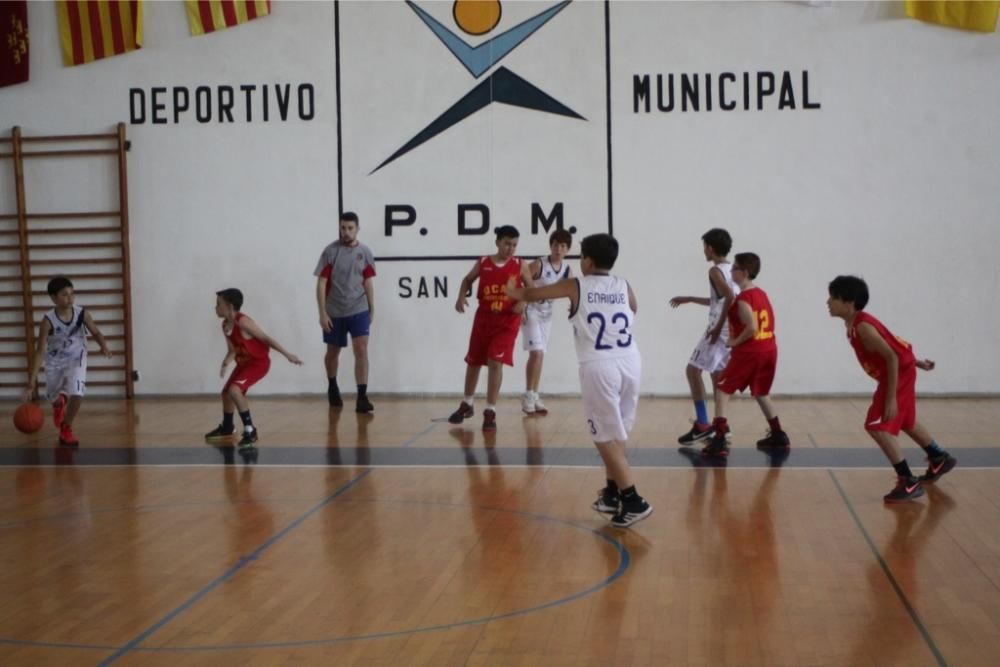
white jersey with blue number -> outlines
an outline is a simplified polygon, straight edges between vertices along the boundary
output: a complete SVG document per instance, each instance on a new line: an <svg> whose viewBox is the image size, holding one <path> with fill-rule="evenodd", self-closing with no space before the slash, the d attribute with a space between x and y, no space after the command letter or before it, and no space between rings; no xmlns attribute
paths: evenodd
<svg viewBox="0 0 1000 667"><path fill-rule="evenodd" d="M54 308L45 315L52 329L48 335L45 356L45 369L85 364L87 353L87 330L84 320L84 309L74 305L70 322L63 322L58 316Z"/></svg>
<svg viewBox="0 0 1000 667"><path fill-rule="evenodd" d="M631 330L635 315L629 306L628 284L625 279L610 275L591 274L578 278L579 292L579 303L575 312L571 314L570 320L573 327L578 359L580 363L628 356L639 355Z"/></svg>

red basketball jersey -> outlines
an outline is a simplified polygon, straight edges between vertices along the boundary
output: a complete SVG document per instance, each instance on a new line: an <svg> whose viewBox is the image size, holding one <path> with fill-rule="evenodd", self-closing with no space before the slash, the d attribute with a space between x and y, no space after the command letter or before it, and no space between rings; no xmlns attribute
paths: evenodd
<svg viewBox="0 0 1000 667"><path fill-rule="evenodd" d="M772 350L776 350L775 325L775 320L772 306L765 292L761 288L753 287L736 296L727 313L730 331L730 340L739 336L745 328L739 316L739 303L744 302L749 305L757 324L757 331L751 338L735 348L734 352L746 353Z"/></svg>
<svg viewBox="0 0 1000 667"><path fill-rule="evenodd" d="M480 271L477 297L479 301L479 307L495 314L503 314L512 312L515 302L506 296L506 285L510 277L514 277L516 286L521 286L521 258L512 257L501 266L496 265L490 256L485 256L480 259Z"/></svg>
<svg viewBox="0 0 1000 667"><path fill-rule="evenodd" d="M236 354L235 360L237 365L242 365L269 359L269 346L263 342L255 338L244 338L239 322L247 316L241 313L237 313L234 322L232 331L227 335L232 344ZM222 326L225 327L225 321Z"/></svg>
<svg viewBox="0 0 1000 667"><path fill-rule="evenodd" d="M886 374L886 363L883 357L876 352L865 349L858 335L857 328L864 323L871 324L898 357L898 371L901 376L903 371L915 366L915 358L910 343L894 335L878 319L863 311L856 313L853 321L847 332L848 338L864 371L873 378L879 381L885 380Z"/></svg>

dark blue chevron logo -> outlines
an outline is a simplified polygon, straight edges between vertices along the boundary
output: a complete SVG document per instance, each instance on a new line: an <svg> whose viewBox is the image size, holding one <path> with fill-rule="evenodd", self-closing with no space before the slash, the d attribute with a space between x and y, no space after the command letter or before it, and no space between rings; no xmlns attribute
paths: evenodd
<svg viewBox="0 0 1000 667"><path fill-rule="evenodd" d="M372 174L494 102L585 120L585 118L505 67L500 67L442 113L373 170ZM565 0L475 47L471 46L413 2L407 0L407 4L423 22L442 42L470 74L477 79L511 52L573 1Z"/></svg>

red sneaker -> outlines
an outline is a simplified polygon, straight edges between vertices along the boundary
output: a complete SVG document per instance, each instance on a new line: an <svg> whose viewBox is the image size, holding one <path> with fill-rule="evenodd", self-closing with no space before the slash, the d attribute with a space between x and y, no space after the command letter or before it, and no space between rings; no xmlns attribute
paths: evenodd
<svg viewBox="0 0 1000 667"><path fill-rule="evenodd" d="M60 426L59 441L60 445L71 447L79 447L79 442L75 437L70 426Z"/></svg>

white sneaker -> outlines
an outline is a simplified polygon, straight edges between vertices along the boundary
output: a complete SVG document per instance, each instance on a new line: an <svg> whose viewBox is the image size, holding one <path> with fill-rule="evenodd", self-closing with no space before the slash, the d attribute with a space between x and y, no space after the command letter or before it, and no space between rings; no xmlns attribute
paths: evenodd
<svg viewBox="0 0 1000 667"><path fill-rule="evenodd" d="M537 393L533 393L535 410L535 413L543 416L549 414L547 409L540 398Z"/></svg>
<svg viewBox="0 0 1000 667"><path fill-rule="evenodd" d="M521 401L522 411L528 414L533 414L536 410L536 402L533 393L529 391L524 394Z"/></svg>

